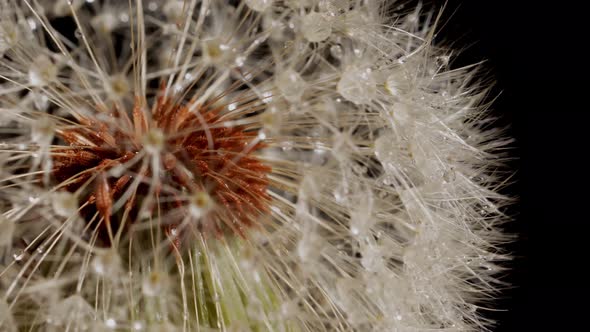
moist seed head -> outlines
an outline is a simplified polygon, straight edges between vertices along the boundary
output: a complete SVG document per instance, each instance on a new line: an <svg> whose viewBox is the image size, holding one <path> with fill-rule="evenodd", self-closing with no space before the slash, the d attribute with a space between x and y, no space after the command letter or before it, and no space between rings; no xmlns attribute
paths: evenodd
<svg viewBox="0 0 590 332"><path fill-rule="evenodd" d="M478 309L497 295L499 264L508 258L500 249L509 238L500 230L510 199L498 193L506 184L505 152L511 141L490 125L487 81L480 81L476 66L453 68L452 52L433 42L436 13L422 7L412 10L394 1L242 0L22 1L0 0L0 318L2 331L38 330L247 331L374 331L479 330L491 325Z"/></svg>

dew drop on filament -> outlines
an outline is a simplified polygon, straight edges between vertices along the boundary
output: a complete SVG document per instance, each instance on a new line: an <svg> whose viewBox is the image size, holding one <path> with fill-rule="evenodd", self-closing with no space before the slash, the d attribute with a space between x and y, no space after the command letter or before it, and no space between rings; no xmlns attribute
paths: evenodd
<svg viewBox="0 0 590 332"><path fill-rule="evenodd" d="M255 11L262 12L268 9L272 4L273 0L245 0L246 5L251 9Z"/></svg>
<svg viewBox="0 0 590 332"><path fill-rule="evenodd" d="M276 85L285 98L290 102L296 102L300 101L306 87L306 84L302 77L295 71L291 69L288 69L278 74L275 80Z"/></svg>
<svg viewBox="0 0 590 332"><path fill-rule="evenodd" d="M345 71L342 75L337 87L337 91L346 99L356 104L368 104L377 96L377 90L376 83L369 68L352 68Z"/></svg>
<svg viewBox="0 0 590 332"><path fill-rule="evenodd" d="M303 35L308 41L313 42L320 42L325 40L331 35L332 31L331 22L325 17L321 14L316 12L312 12L304 16L302 20L301 29Z"/></svg>

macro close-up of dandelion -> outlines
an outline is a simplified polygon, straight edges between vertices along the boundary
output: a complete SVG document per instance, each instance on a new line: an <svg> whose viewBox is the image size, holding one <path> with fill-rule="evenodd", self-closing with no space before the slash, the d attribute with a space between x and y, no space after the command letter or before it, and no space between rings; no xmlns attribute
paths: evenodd
<svg viewBox="0 0 590 332"><path fill-rule="evenodd" d="M501 192L509 181L505 151L512 141L491 117L491 82L480 75L480 64L453 67L455 51L434 42L441 23L440 10L408 5L402 0L0 0L0 331L479 331L491 329L494 322L484 314L504 286L500 275L509 256L502 247L511 239L502 229L512 199Z"/></svg>

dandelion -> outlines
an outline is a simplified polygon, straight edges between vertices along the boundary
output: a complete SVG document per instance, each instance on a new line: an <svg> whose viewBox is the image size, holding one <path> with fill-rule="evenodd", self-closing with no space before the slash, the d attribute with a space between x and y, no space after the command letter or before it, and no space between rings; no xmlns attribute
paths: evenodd
<svg viewBox="0 0 590 332"><path fill-rule="evenodd" d="M502 148L510 141L490 125L485 98L489 86L477 80L477 66L450 68L450 51L432 44L438 17L419 8L412 12L381 0L245 0L87 1L0 0L0 330L5 331L456 331L487 329L491 324L480 312L498 289L498 263L506 259L499 246L508 239L498 228L506 219L501 210L510 200L498 193L504 184Z"/></svg>

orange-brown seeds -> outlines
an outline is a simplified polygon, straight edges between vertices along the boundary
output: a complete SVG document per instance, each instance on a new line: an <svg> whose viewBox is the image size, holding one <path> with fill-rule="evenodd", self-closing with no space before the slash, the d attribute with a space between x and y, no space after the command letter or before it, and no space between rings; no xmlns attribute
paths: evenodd
<svg viewBox="0 0 590 332"><path fill-rule="evenodd" d="M99 117L80 119L80 127L60 131L59 136L72 147L55 150L53 176L58 181L71 180L65 188L72 192L82 188L81 203L87 202L90 207L89 214L97 213L108 225L118 212L114 208L116 202L124 196L132 224L138 217L141 202L148 195L154 195L158 203L161 217L185 215L171 212L189 208L190 199L183 198L199 192L206 192L212 198L215 208L210 210L203 221L195 220L194 224L197 230L204 233L213 232L214 235L236 233L243 236L245 228L255 226L261 214L268 213L269 196L267 192L269 167L260 161L254 154L264 145L254 142L257 133L240 126L224 127L221 122L233 119L231 112L222 112L224 108L208 105L200 106L179 104L160 96L151 110L151 114L146 116L145 102L137 97L130 116L116 107L107 121L101 121ZM156 158L161 165L158 174L133 157L154 158L152 149L148 151L143 147L144 137L155 129L162 132L164 138L163 149ZM171 220L164 220L162 226L167 234L181 223L181 217ZM93 180L93 185L82 187L88 180ZM155 183L157 188L149 187Z"/></svg>

